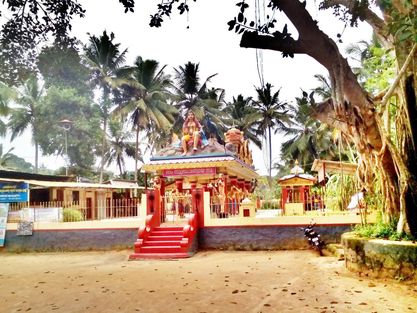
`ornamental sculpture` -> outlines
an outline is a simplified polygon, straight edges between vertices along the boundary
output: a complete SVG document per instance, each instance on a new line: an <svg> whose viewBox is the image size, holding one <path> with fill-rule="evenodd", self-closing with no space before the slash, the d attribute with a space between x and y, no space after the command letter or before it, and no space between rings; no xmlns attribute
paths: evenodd
<svg viewBox="0 0 417 313"><path fill-rule="evenodd" d="M218 154L222 153L234 155L249 166L253 165L252 153L249 148L249 141L244 138L243 132L233 127L224 134L225 144L220 144L214 135L207 139L205 127L196 117L194 111L188 110L184 123L183 123L181 140L176 133L173 133L170 144L165 148L157 152L157 156L184 156L182 157L206 154Z"/></svg>

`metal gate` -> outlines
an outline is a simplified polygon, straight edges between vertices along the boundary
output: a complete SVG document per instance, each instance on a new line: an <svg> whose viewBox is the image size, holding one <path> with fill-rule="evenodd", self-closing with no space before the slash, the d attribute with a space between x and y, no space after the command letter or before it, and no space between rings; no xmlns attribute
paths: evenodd
<svg viewBox="0 0 417 313"><path fill-rule="evenodd" d="M164 210L161 215L161 222L164 223L182 224L186 222L189 214L194 212L195 210L192 205L192 195L188 192L184 193L180 193L166 192L162 199L163 204L164 202Z"/></svg>

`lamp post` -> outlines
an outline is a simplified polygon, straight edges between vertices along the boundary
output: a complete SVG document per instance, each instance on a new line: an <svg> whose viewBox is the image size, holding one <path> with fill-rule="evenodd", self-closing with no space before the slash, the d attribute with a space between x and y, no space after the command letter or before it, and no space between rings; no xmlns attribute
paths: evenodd
<svg viewBox="0 0 417 313"><path fill-rule="evenodd" d="M65 159L66 167L66 176L68 176L69 165L68 148L68 131L70 130L72 123L73 122L67 119L64 119L59 122L64 130L65 134L65 149L66 161Z"/></svg>

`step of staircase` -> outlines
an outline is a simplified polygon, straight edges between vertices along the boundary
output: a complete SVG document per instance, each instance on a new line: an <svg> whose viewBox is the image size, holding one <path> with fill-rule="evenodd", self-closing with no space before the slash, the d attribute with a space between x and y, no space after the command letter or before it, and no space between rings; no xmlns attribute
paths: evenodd
<svg viewBox="0 0 417 313"><path fill-rule="evenodd" d="M181 252L181 246L179 245L173 245L171 246L142 246L140 249L140 253L154 253L152 254L159 253L177 253Z"/></svg>
<svg viewBox="0 0 417 313"><path fill-rule="evenodd" d="M187 253L183 252L179 253L134 253L129 256L129 260L133 260L152 259L175 259L186 258L191 257L191 255Z"/></svg>
<svg viewBox="0 0 417 313"><path fill-rule="evenodd" d="M179 241L183 238L182 234L180 237L178 234L178 236L154 235L152 232L151 235L148 236L147 241Z"/></svg>
<svg viewBox="0 0 417 313"><path fill-rule="evenodd" d="M163 226L161 227L155 227L146 239L142 244L135 243L135 252L129 256L129 260L144 259L170 259L187 258L191 256L189 253L182 251L181 242L183 238L183 226Z"/></svg>
<svg viewBox="0 0 417 313"><path fill-rule="evenodd" d="M143 244L143 246L179 246L181 242L181 240L176 241L170 240L164 240L158 241L154 240L152 241L145 241Z"/></svg>
<svg viewBox="0 0 417 313"><path fill-rule="evenodd" d="M181 236L183 235L183 231L165 230L159 230L155 231L152 231L151 234L153 236Z"/></svg>
<svg viewBox="0 0 417 313"><path fill-rule="evenodd" d="M184 226L162 226L164 227L158 226L160 227L156 227L152 230L157 231L161 231L159 230L168 231L182 231Z"/></svg>

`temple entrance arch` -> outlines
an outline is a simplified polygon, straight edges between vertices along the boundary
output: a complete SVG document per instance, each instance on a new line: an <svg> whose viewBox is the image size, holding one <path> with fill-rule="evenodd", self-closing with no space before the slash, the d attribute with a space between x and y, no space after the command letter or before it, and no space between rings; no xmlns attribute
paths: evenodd
<svg viewBox="0 0 417 313"><path fill-rule="evenodd" d="M135 244L135 253L129 257L133 259L154 256L185 257L194 251L196 247L196 235L199 228L204 227L205 216L210 219L212 199L216 199L216 214L221 218L239 214L241 201L252 193L255 187L258 176L253 167L251 154L247 140L243 138L243 133L236 129L229 130L225 135L226 145L219 144L214 137L190 149L185 144L192 133L195 139L197 131L201 137L205 131L198 126L190 133L191 125L187 124L183 129L187 130L182 138L182 146L179 137L173 134L172 142L142 167L146 175L152 175L153 188L146 190L144 202L146 206L146 216L145 225L138 230L138 239ZM195 116L189 114L190 118L195 120ZM194 127L198 124L194 121ZM245 216L251 216L249 212Z"/></svg>

